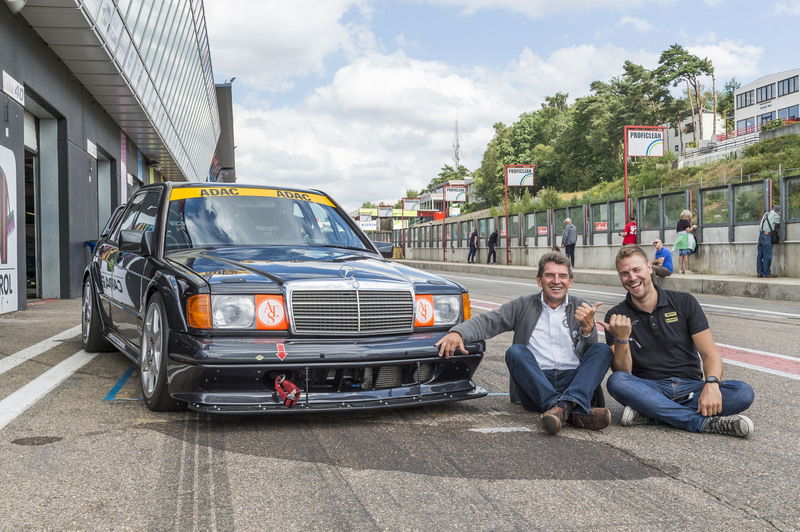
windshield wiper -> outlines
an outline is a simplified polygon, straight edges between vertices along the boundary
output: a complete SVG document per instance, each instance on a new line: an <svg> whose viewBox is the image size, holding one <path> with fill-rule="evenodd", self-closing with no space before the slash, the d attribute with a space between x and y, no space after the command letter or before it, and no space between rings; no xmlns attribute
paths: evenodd
<svg viewBox="0 0 800 532"><path fill-rule="evenodd" d="M349 250L360 251L365 251L372 252L372 250L366 248L360 247L345 246L329 244L317 244L316 247L332 248Z"/></svg>

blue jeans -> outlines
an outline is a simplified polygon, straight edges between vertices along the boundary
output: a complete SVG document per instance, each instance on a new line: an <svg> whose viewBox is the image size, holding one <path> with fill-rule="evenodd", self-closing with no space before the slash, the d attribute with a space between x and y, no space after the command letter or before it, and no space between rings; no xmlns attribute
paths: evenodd
<svg viewBox="0 0 800 532"><path fill-rule="evenodd" d="M538 364L532 351L525 344L513 344L506 352L505 358L511 376L519 389L522 406L528 410L543 412L553 407L560 401L572 401L582 413L587 414L591 411L591 399L595 391L602 381L610 365L612 354L611 350L606 344L596 343L588 348L576 369L566 370L542 370Z"/></svg>
<svg viewBox="0 0 800 532"><path fill-rule="evenodd" d="M767 276L771 274L772 250L773 246L770 235L766 234L762 231L759 231L757 254L757 275L762 276Z"/></svg>
<svg viewBox="0 0 800 532"><path fill-rule="evenodd" d="M671 378L652 380L640 378L626 372L616 371L609 378L606 385L609 393L621 404L632 408L646 417L675 427L694 432L703 432L708 418L698 413L697 408L700 395L705 384L702 380ZM720 387L722 398L722 411L720 415L726 416L739 413L749 408L754 399L754 392L751 386L741 381L725 380Z"/></svg>

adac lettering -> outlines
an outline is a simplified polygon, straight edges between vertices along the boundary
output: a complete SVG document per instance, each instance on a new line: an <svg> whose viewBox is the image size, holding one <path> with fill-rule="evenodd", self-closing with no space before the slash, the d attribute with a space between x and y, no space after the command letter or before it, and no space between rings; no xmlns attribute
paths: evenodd
<svg viewBox="0 0 800 532"><path fill-rule="evenodd" d="M238 196L240 191L236 188L209 188L207 189L202 189L200 195L201 197L218 196Z"/></svg>
<svg viewBox="0 0 800 532"><path fill-rule="evenodd" d="M277 197L300 200L311 201L311 198L309 194L297 192L289 191L285 191L277 190L276 193Z"/></svg>

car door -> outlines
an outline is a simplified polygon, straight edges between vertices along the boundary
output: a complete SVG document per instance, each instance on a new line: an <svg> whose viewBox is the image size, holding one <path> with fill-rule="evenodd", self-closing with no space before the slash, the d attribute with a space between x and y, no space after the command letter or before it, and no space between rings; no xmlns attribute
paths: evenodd
<svg viewBox="0 0 800 532"><path fill-rule="evenodd" d="M150 218L155 205L156 211L161 195L161 189L139 191L132 199L122 221L113 234L113 248L109 254L109 262L112 286L112 318L114 326L123 339L134 345L139 345L140 310L142 282L141 277L147 257L137 252L121 250L119 246L121 231L139 230L136 226L153 230L156 217Z"/></svg>

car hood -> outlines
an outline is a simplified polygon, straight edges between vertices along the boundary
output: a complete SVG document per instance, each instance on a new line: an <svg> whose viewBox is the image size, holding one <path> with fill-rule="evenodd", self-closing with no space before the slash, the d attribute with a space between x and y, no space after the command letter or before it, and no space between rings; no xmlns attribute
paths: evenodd
<svg viewBox="0 0 800 532"><path fill-rule="evenodd" d="M235 290L245 283L250 288L272 286L274 290L286 283L301 281L315 281L353 279L360 281L370 281L414 284L416 293L425 286L424 293L451 292L460 286L435 275L385 260L373 253L331 248L308 247L304 248L272 246L268 247L226 248L191 250L170 254L167 258L189 269L206 280L213 292Z"/></svg>

